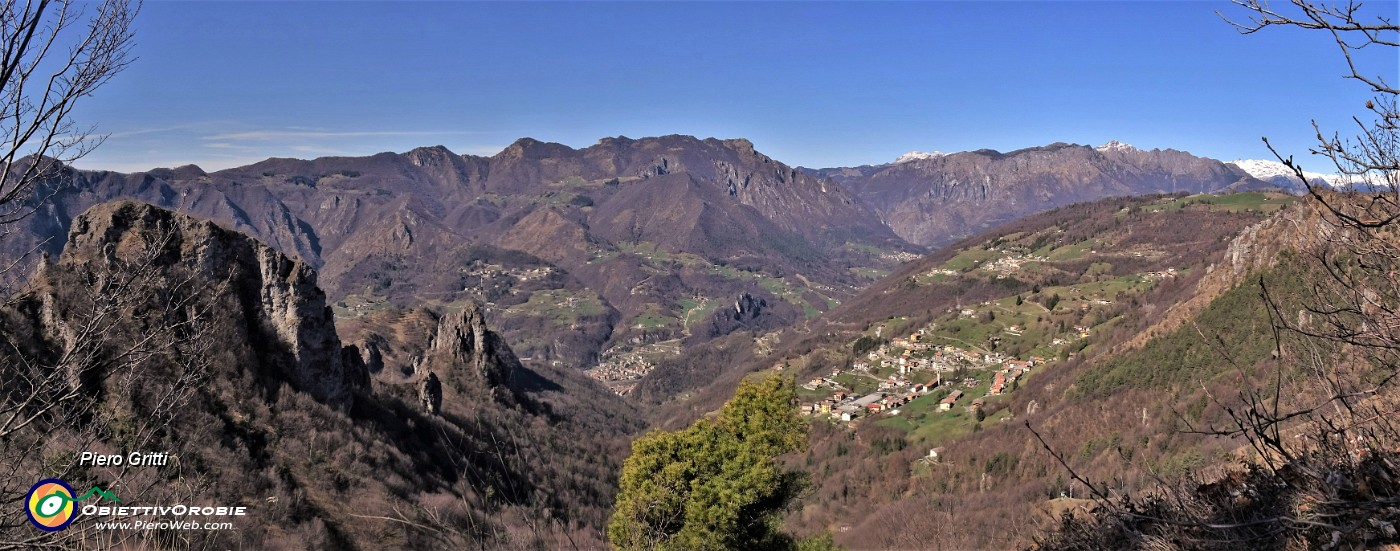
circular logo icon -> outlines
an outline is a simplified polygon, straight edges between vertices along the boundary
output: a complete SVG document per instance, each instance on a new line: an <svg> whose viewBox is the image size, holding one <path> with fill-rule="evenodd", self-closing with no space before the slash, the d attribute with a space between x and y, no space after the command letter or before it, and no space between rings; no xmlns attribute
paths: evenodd
<svg viewBox="0 0 1400 551"><path fill-rule="evenodd" d="M35 484L28 493L25 500L30 521L39 529L50 532L62 530L70 525L75 518L74 492L66 482L58 479L44 479Z"/></svg>

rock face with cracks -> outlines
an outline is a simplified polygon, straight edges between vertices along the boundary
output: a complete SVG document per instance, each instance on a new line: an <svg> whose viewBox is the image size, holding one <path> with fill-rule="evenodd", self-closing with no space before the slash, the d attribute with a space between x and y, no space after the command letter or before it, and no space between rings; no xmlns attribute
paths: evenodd
<svg viewBox="0 0 1400 551"><path fill-rule="evenodd" d="M348 406L356 390L367 388L369 381L363 361L349 361L360 356L358 350L342 348L324 292L318 288L316 271L300 260L291 258L251 238L208 222L146 204L126 200L98 205L76 217L58 264L75 268L111 268L139 260L163 269L178 268L197 280L232 296L235 308L225 315L245 327L265 371L323 402Z"/></svg>
<svg viewBox="0 0 1400 551"><path fill-rule="evenodd" d="M428 378L442 378L459 392L477 398L491 398L508 404L515 401L510 385L514 376L521 368L519 360L498 334L488 329L480 307L474 303L467 303L461 310L447 313L439 321L437 330L426 352L420 369L428 369ZM422 389L426 407L429 402L430 390L427 386ZM434 394L440 396L441 390Z"/></svg>

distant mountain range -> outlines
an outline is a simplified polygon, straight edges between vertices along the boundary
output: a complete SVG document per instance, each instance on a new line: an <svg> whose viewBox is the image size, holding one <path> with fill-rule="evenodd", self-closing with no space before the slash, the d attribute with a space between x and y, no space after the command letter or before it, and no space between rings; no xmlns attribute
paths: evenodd
<svg viewBox="0 0 1400 551"><path fill-rule="evenodd" d="M194 165L132 174L67 170L53 179L67 184L26 223L27 236L3 241L11 258L48 239L41 249L58 254L74 215L93 205L118 198L135 199L208 219L257 238L312 265L342 320L389 308L484 301L506 337L525 360L584 367L595 364L606 350L624 350L683 339L701 341L736 330L780 326L821 313L861 288L871 276L913 257L920 249L901 240L847 190L758 153L749 141L666 136L646 139L607 138L584 150L523 138L493 157L462 156L439 146L357 158L273 159L209 174ZM747 295L755 306L738 316L727 307Z"/></svg>
<svg viewBox="0 0 1400 551"><path fill-rule="evenodd" d="M1281 162L1264 160L1236 160L1229 163L1256 178L1283 189L1298 193L1305 191L1305 187L1294 172ZM1345 186L1345 179L1337 174L1328 174L1306 171L1304 175L1312 185L1332 188Z"/></svg>
<svg viewBox="0 0 1400 551"><path fill-rule="evenodd" d="M53 179L58 193L0 251L13 258L35 246L57 255L75 213L112 199L134 199L205 218L259 239L314 266L340 319L423 305L453 306L468 300L483 301L497 327L525 361L584 367L601 365L626 380L679 348L738 331L780 328L827 311L923 250L1038 211L1109 196L1180 192L1197 193L1274 187L1235 166L1173 150L1144 151L1114 141L1098 148L1061 143L1010 152L918 153L886 165L811 170L791 167L756 150L750 141L673 135L645 139L605 138L585 149L523 138L492 157L458 155L440 146L362 157L331 157L308 160L277 158L209 174L193 165L131 174L66 169Z"/></svg>
<svg viewBox="0 0 1400 551"><path fill-rule="evenodd" d="M1238 189L1257 189L1273 187L1239 168L1177 150L1143 150L1115 141L1098 147L1059 143L1004 153L988 149L950 154L911 152L900 157L896 162L882 165L807 170L811 174L835 181L861 199L901 238L923 246L937 246L983 230L1049 208L1108 197L1161 193L1207 193Z"/></svg>

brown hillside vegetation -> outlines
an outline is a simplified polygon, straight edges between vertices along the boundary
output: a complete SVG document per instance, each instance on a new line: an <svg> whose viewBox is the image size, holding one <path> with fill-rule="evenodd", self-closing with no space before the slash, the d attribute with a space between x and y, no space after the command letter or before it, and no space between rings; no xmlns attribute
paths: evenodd
<svg viewBox="0 0 1400 551"><path fill-rule="evenodd" d="M753 370L784 363L803 381L851 365L853 341L880 333L877 344L933 323L940 327L924 338L960 329L956 305L1002 312L996 319L1027 319L1025 337L1001 333L1003 346L1045 355L1045 343L1027 341L1038 326L1091 325L1091 336L1035 372L1012 393L988 398L981 423L972 421L964 403L951 412L919 413L917 400L901 416L876 416L851 424L814 420L810 450L790 461L813 476L813 489L788 518L789 527L802 535L831 530L838 542L856 548L1001 548L1023 544L1058 520L1036 511L1074 509L1060 501L1091 497L1022 425L1027 420L1088 479L1108 482L1115 493L1137 493L1157 486L1160 479L1174 479L1233 462L1241 443L1222 438L1181 433L1187 425L1221 421L1225 413L1213 400L1230 395L1240 382L1257 382L1272 364L1270 315L1259 298L1258 276L1296 297L1306 291L1296 286L1302 265L1287 254L1273 254L1281 266L1255 261L1257 251L1287 251L1298 244L1272 228L1317 218L1306 209L1268 207L1270 201L1289 202L1285 195L1240 196L1265 210L1224 211L1226 203L1173 196L1110 200L1062 208L969 239L905 267L801 332L787 332L775 353L749 362ZM1056 260L1029 264L1001 279L993 268L962 263L994 250L1004 255L1049 255ZM1173 330L1157 326L1163 315L1202 293L1216 294ZM711 388L664 412L678 419L714 408L709 403L724 391ZM1178 273L1145 287L1114 289L1137 274L1170 270ZM1104 304L1073 298L1068 289L1110 289ZM1148 343L1134 354L1125 344L1136 339ZM1065 295L1052 308L1046 288ZM941 448L936 462L926 457L934 447ZM954 274L931 273L952 266Z"/></svg>
<svg viewBox="0 0 1400 551"><path fill-rule="evenodd" d="M1070 468L1111 495L1134 495L1185 478L1210 481L1219 476L1217 466L1237 470L1245 441L1191 433L1186 429L1229 422L1222 405L1243 385L1259 385L1280 366L1272 356L1273 336L1269 313L1260 296L1260 281L1282 300L1300 300L1309 292L1298 284L1306 272L1302 261L1285 253L1282 266L1239 271L1232 289L1220 294L1175 329L1142 339L1146 344L1132 352L1112 352L1150 326L1152 319L1142 319L1117 331L1102 332L1082 354L1035 376L1004 402L990 402L985 416L998 421L978 423L967 436L931 441L887 430L879 424L831 432L835 444L816 445L806 460L826 478L811 505L792 519L796 526L851 528L837 540L851 545L957 549L1020 546L1059 521L1034 511L1056 507L1060 499L1094 497L1080 480L1075 480L1045 449L1046 444L1062 456ZM1305 398L1310 388L1300 369L1290 374ZM936 463L921 457L933 445L943 448ZM1255 242L1250 245L1276 251L1294 246ZM1224 257L1215 257L1216 270L1229 269ZM832 504L847 504L826 516L821 512ZM1044 439L1044 445L1023 425L1028 422ZM1174 293L1177 301L1192 294L1185 288ZM1205 289L1213 282L1202 279L1192 287ZM863 516L859 510L884 502ZM1152 302L1145 298L1139 312Z"/></svg>
<svg viewBox="0 0 1400 551"><path fill-rule="evenodd" d="M1321 211L1314 208L1289 210L1281 216L1275 216L1262 223L1248 227L1232 240L1221 263L1204 276L1192 297L1167 309L1159 322L1126 343L1127 347L1141 347L1152 337L1179 327L1221 294L1240 283L1247 274L1269 268L1285 252L1323 245L1328 232L1321 219Z"/></svg>
<svg viewBox="0 0 1400 551"><path fill-rule="evenodd" d="M211 173L192 166L133 174L83 171L59 165L50 172L55 195L31 206L43 214L25 220L0 246L8 259L36 247L56 255L75 215L94 204L113 199L133 199L209 219L254 237L318 270L320 281L341 320L389 307L459 307L469 300L484 304L528 365L617 368L631 352L646 363L660 342L703 341L749 326L715 326L706 322L717 307L748 293L772 304L770 327L818 315L869 282L850 268L883 271L919 248L904 242L843 188L791 168L755 150L747 140L700 139L675 135L644 139L606 138L582 150L523 137L493 157L458 155L442 147L419 148L405 153L303 160L278 158ZM579 309L578 319L557 312ZM535 304L522 305L543 289Z"/></svg>
<svg viewBox="0 0 1400 551"><path fill-rule="evenodd" d="M1359 3L1335 4L1294 1L1289 7L1254 0L1238 0L1239 14L1225 17L1241 34L1252 34L1273 27L1313 30L1334 40L1351 78L1373 93L1346 138L1316 126L1316 142L1308 151L1351 182L1348 193L1337 193L1309 181L1299 163L1268 146L1293 179L1306 185L1309 212L1292 219L1292 227L1273 228L1274 239L1291 236L1297 253L1284 252L1273 272L1282 278L1259 277L1257 285L1272 336L1254 347L1234 337L1241 325L1214 340L1231 368L1241 374L1233 396L1214 394L1211 401L1226 412L1221 420L1181 418L1196 436L1223 438L1243 451L1244 470L1222 477L1163 482L1147 493L1115 496L1093 477L1073 476L1090 488L1099 507L1092 515L1062 518L1057 530L1040 538L1038 547L1053 549L1236 549L1240 548L1331 549L1394 548L1400 541L1400 431L1395 421L1400 410L1400 325L1396 324L1400 287L1395 279L1400 266L1400 164L1396 157L1400 90L1393 85L1393 63L1372 68L1358 63L1355 53L1380 50L1381 59L1394 55L1400 28L1385 10L1368 14ZM1153 366L1149 355L1167 336L1115 360L1111 370L1089 373L1099 379L1085 391L1121 380L1134 361ZM1270 353L1261 371L1250 373L1250 359L1266 351ZM1169 360L1189 359L1189 354L1165 354ZM1254 254L1270 251L1268 245L1256 243ZM1214 304L1195 318L1205 323Z"/></svg>
<svg viewBox="0 0 1400 551"><path fill-rule="evenodd" d="M696 350L687 357L664 363L639 386L639 398L660 402L685 391L702 389L699 398L672 404L661 413L668 423L679 422L717 407L741 375L753 369L766 369L783 360L816 362L799 375L850 362L850 342L885 321L901 318L900 327L916 327L957 307L1017 295L1030 298L1037 288L1071 284L1082 280L1091 265L1101 261L1111 264L1110 271L1089 279L1179 268L1182 275L1164 281L1146 294L1114 307L1118 311L1145 310L1152 316L1128 316L1134 324L1155 321L1156 312L1163 311L1194 293L1195 286L1237 233L1266 218L1260 211L1224 211L1199 203L1171 210L1146 210L1144 206L1173 203L1180 196L1151 196L1138 198L1116 198L1054 209L961 241L905 265L819 319L767 338L780 343L771 353L754 352L749 345L757 335L734 335L733 343L722 341ZM1052 248L1069 247L1096 239L1102 245L1091 254L1086 248L1081 256L1043 263L1042 268L997 279L992 273L971 269L953 278L921 278L968 251L986 251L996 239L1017 234L1032 235L1026 243ZM1290 201L1287 195L1257 195L1263 205L1266 198L1280 206ZM706 386L719 377L725 384ZM725 365L743 367L725 371ZM831 354L812 354L823 349Z"/></svg>
<svg viewBox="0 0 1400 551"><path fill-rule="evenodd" d="M812 472L817 488L788 521L798 533L832 530L840 542L855 548L965 549L1025 546L1036 540L1052 548L1141 548L1315 547L1338 541L1395 542L1397 433L1390 423L1399 400L1390 388L1389 350L1371 343L1323 339L1328 309L1297 305L1348 305L1351 298L1326 284L1336 276L1316 261L1335 252L1335 221L1315 201L1249 227L1213 254L1209 275L1174 293L1176 303L1200 293L1214 294L1170 330L1148 318L1097 334L1078 355L1035 374L1006 398L989 398L979 421L966 433L901 430L896 417L871 417L852 427L816 420L809 452L792 460ZM1328 413L1327 417L1300 417L1291 422L1256 416L1268 411ZM1331 195L1328 200L1346 205L1366 198ZM936 461L925 456L931 447L939 447ZM1139 297L1139 312L1153 301Z"/></svg>
<svg viewBox="0 0 1400 551"><path fill-rule="evenodd" d="M1395 236L1389 227L1362 227L1353 220L1373 219L1377 206L1390 200L1373 194L1318 192L1297 225L1296 252L1286 252L1274 272L1286 277L1259 279L1260 300L1276 336L1259 340L1272 356L1258 376L1235 385L1233 393L1214 393L1208 406L1226 408L1224 418L1195 420L1186 415L1180 420L1195 436L1228 440L1240 462L1231 473L1160 480L1150 491L1108 500L1107 485L1094 491L1100 506L1093 515L1062 519L1041 542L1047 548L1143 548L1163 545L1196 549L1221 549L1241 545L1275 548L1371 548L1400 543L1395 524L1400 521L1400 428L1393 424L1400 402L1396 389L1393 326ZM1162 353L1161 338L1112 362L1093 375L1108 375L1133 362L1147 363L1146 354ZM1264 351L1221 339L1221 354L1233 368ZM1213 304L1191 322L1208 317ZM1267 248L1266 241L1248 244Z"/></svg>
<svg viewBox="0 0 1400 551"><path fill-rule="evenodd" d="M0 538L58 547L109 547L311 549L599 547L616 488L613 480L631 432L641 428L635 411L572 370L538 371L524 367L475 310L404 315L393 328L397 348L369 352L385 339L362 333L357 345L343 347L312 269L245 236L149 205L122 202L100 206L77 218L63 258L43 268L28 291L4 308L0 328L10 345L0 366L5 385L0 453L12 471L0 479L0 494L7 503L19 499L36 479L58 477L76 487L102 486L128 505L223 505L248 507L233 531L95 530L92 519L80 519L69 529L41 540L18 507L0 513ZM142 468L78 465L80 451L117 454L167 450L174 459L169 467ZM431 412L425 406L422 379L440 380ZM407 366L398 363L409 350L420 355Z"/></svg>

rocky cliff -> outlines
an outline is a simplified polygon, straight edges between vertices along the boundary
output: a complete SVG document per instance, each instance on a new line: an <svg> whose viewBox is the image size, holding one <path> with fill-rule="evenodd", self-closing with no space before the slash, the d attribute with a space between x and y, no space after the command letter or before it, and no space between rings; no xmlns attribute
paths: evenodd
<svg viewBox="0 0 1400 551"><path fill-rule="evenodd" d="M1322 207L1308 196L1296 203L1268 218L1244 229L1231 240L1217 261L1207 266L1206 272L1197 284L1195 291L1188 299L1169 307L1152 327L1126 342L1126 347L1135 348L1145 345L1153 336L1165 334L1190 320L1210 305L1212 301L1231 289L1246 283L1248 278L1275 266L1284 254L1311 254L1321 247L1329 247L1335 232L1341 231L1324 216ZM1333 200L1343 200L1339 194L1323 193Z"/></svg>
<svg viewBox="0 0 1400 551"><path fill-rule="evenodd" d="M232 308L208 314L210 321L232 326L245 333L259 360L257 368L326 403L348 405L356 388L364 388L368 381L362 361L347 365L346 357L359 357L358 351L343 350L324 293L317 286L316 271L302 261L291 258L251 238L208 222L142 203L121 201L97 205L75 218L57 267L94 280L93 286L101 290L120 283L121 276L134 270L153 269L176 283L220 294ZM76 322L56 314L47 321L56 326L68 326Z"/></svg>
<svg viewBox="0 0 1400 551"><path fill-rule="evenodd" d="M0 305L0 409L14 417L0 448L12 471L0 478L0 496L22 496L38 478L59 475L76 486L114 488L127 503L216 503L248 505L237 529L189 533L189 546L206 548L297 549L384 549L604 547L603 535L630 434L642 428L638 411L574 369L536 370L522 367L504 340L487 328L484 312L472 306L440 316L422 310L375 334L336 326L311 266L216 224L141 203L121 201L98 205L75 217L61 257L43 264L29 285ZM159 450L170 453L170 469L81 466L74 446L106 454ZM2 508L0 536L31 534L22 508ZM112 535L136 547L160 547L166 539L153 531L116 531ZM405 510L393 518L362 516L349 502ZM535 510L558 520L562 530L533 531ZM79 518L71 540L48 539L55 546L75 546L91 525ZM421 357L423 371L404 370L409 354ZM427 528L433 533L395 531L406 523ZM340 334L351 334L350 345L341 347Z"/></svg>

